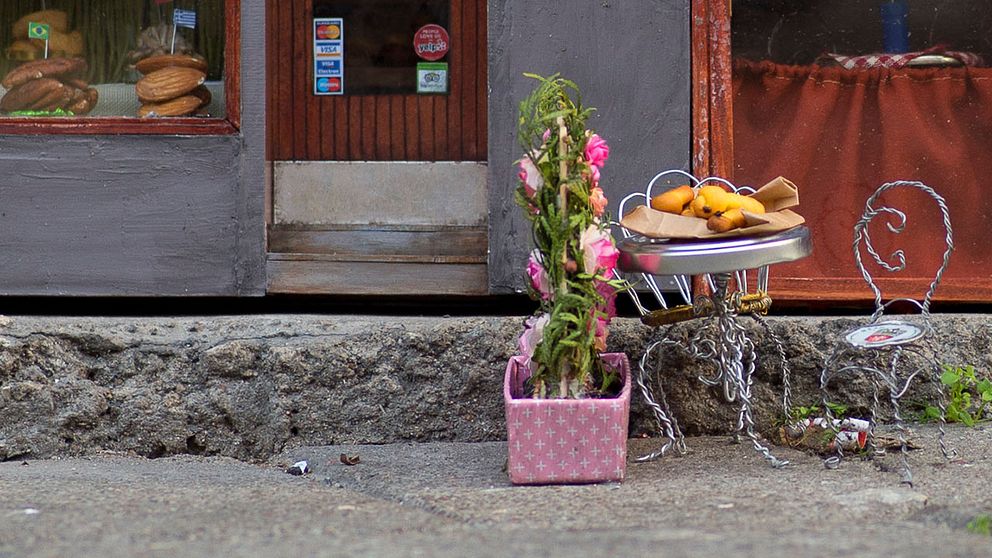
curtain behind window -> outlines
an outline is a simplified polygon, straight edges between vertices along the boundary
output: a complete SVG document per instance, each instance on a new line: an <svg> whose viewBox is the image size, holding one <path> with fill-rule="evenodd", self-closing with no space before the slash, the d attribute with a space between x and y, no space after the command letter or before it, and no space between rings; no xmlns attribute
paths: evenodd
<svg viewBox="0 0 992 558"><path fill-rule="evenodd" d="M814 244L814 257L776 267L774 274L814 280L807 288L816 290L816 279L833 278L833 289L856 288L858 294L871 294L856 270L851 247L854 225L860 217L867 197L882 183L894 180L921 180L947 198L957 248L937 295L937 299L992 300L990 219L992 215L989 184L992 173L992 68L872 69L855 71L832 67L794 66L739 60L734 63L734 141L735 181L740 184L760 185L781 174L800 186L800 213L807 218ZM873 240L883 257L902 247L908 259L907 272L896 274L870 268L873 275L886 280L882 288L885 298L908 296L921 299L940 263L944 235L936 204L921 193L891 194L882 199L908 215L908 230L897 236L872 227Z"/></svg>

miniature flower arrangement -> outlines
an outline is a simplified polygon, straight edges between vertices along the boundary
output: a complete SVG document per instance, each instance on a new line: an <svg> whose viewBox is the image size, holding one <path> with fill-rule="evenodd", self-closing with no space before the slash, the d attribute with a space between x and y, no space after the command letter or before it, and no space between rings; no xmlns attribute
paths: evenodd
<svg viewBox="0 0 992 558"><path fill-rule="evenodd" d="M619 482L625 478L631 380L629 362L623 353L605 353L608 327L615 314L615 295L624 285L615 272L618 255L605 214L607 200L599 186L600 172L610 155L607 142L585 127L592 110L581 106L576 85L557 76L546 78L527 74L540 83L521 104L518 137L523 150L515 198L530 222L535 246L525 267L529 294L539 303L539 310L527 320L519 342L520 353L509 360L504 379L504 397L507 422L508 474L513 484L535 484Z"/></svg>
<svg viewBox="0 0 992 558"><path fill-rule="evenodd" d="M540 303L539 311L525 322L525 330L519 341L520 354L525 357L531 375L525 387L527 394L534 398L566 398L613 397L620 391L621 380L616 372L603 364L600 354L605 351L608 327L615 314L615 295L624 284L614 272L618 256L605 214L607 200L599 185L601 169L609 158L610 150L605 140L586 128L586 121L594 109L582 107L578 86L556 75L548 78L526 74L540 83L520 105L518 140L525 154L519 162L519 183L514 196L532 226L535 247L525 268L530 295Z"/></svg>

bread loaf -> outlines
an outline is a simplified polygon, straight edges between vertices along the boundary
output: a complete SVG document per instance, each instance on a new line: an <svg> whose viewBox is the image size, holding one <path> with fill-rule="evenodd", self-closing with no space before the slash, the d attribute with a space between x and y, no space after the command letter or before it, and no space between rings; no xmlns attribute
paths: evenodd
<svg viewBox="0 0 992 558"><path fill-rule="evenodd" d="M28 62L13 69L0 83L4 88L9 90L33 80L48 77L75 77L87 71L88 65L84 58L52 58Z"/></svg>
<svg viewBox="0 0 992 558"><path fill-rule="evenodd" d="M138 61L135 65L136 70L142 74L147 75L155 71L170 67L183 67L192 68L205 73L207 70L207 61L202 57L197 55L179 54L161 54L148 57Z"/></svg>
<svg viewBox="0 0 992 558"><path fill-rule="evenodd" d="M206 77L204 72L192 68L180 67L169 67L151 72L136 83L136 90L139 100L145 103L158 103L185 95L204 83Z"/></svg>
<svg viewBox="0 0 992 558"><path fill-rule="evenodd" d="M54 87L43 97L34 102L29 108L30 110L43 111L51 111L65 107L69 102L73 95L75 89L60 83L61 87Z"/></svg>
<svg viewBox="0 0 992 558"><path fill-rule="evenodd" d="M77 30L70 33L63 33L56 31L51 31L49 38L49 53L61 53L67 56L73 57L82 55L84 50L83 37L80 31ZM31 43L39 50L43 52L45 45L44 40L38 39L30 39Z"/></svg>
<svg viewBox="0 0 992 558"><path fill-rule="evenodd" d="M32 60L39 57L41 52L30 40L15 40L7 50L8 59L17 60Z"/></svg>
<svg viewBox="0 0 992 558"><path fill-rule="evenodd" d="M13 24L12 33L15 39L28 39L28 27L30 23L40 23L50 25L50 31L54 31L64 33L68 32L68 17L66 12L59 10L43 10L30 13L20 18Z"/></svg>
<svg viewBox="0 0 992 558"><path fill-rule="evenodd" d="M194 95L185 95L177 98L158 103L146 103L141 105L138 112L138 116L143 117L149 117L153 116L164 117L169 117L184 116L192 114L201 104L201 99Z"/></svg>
<svg viewBox="0 0 992 558"><path fill-rule="evenodd" d="M45 106L41 103L51 103L65 93L66 87L62 82L51 78L39 78L24 83L8 91L0 101L0 110L7 112L23 110L31 110L36 106Z"/></svg>

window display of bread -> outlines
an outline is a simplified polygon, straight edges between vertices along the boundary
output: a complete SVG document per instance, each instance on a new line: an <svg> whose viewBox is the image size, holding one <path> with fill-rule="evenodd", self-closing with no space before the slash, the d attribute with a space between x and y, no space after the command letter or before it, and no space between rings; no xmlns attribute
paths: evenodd
<svg viewBox="0 0 992 558"><path fill-rule="evenodd" d="M206 60L199 56L184 54L160 54L143 59L136 64L136 68L145 75L134 85L137 95L142 104L137 114L141 117L171 117L192 115L211 102L211 94L204 85L206 78Z"/></svg>
<svg viewBox="0 0 992 558"><path fill-rule="evenodd" d="M52 112L66 112L76 115L88 114L98 102L98 94L95 88L90 87L83 77L89 68L84 58L52 58L28 62L11 70L0 82L6 91L0 102L0 111L9 113L23 111Z"/></svg>
<svg viewBox="0 0 992 558"><path fill-rule="evenodd" d="M7 117L86 115L90 117L137 117L141 104L159 104L186 96L193 96L200 100L199 106L183 115L216 117L226 115L225 88L226 9L223 2L173 2L196 13L196 27L173 27L173 6L150 0L102 0L90 2L75 0L0 0L0 82L9 75L7 87L0 83L0 99L11 93L0 112L0 123ZM152 90L140 100L136 86L139 80L158 70L168 68L189 68L203 73L204 78L164 74L143 85ZM187 99L171 105L147 107L141 114L172 116L176 110L185 111L192 101ZM42 78L54 79L62 85L47 83L36 84L15 94L12 90L27 81ZM71 59L74 65L85 60L86 69L66 68L53 60ZM39 96L45 88L53 101L43 103ZM51 110L36 110L33 105L53 106Z"/></svg>

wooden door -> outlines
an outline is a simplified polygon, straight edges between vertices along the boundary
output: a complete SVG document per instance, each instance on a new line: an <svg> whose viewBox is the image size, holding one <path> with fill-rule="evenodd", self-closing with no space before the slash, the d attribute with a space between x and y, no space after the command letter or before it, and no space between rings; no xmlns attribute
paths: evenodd
<svg viewBox="0 0 992 558"><path fill-rule="evenodd" d="M314 294L484 294L488 292L486 271L487 231L486 183L487 133L487 8L485 0L276 0L268 3L268 153L272 166L268 223L268 292ZM396 13L428 4L439 7L440 21L430 21L446 29L451 45L440 62L448 63L448 92L422 95L414 91L354 87L348 54L377 30L375 18L368 23L347 15L361 9L368 15L397 18ZM344 95L315 95L314 17L341 17L344 36ZM413 40L408 36L389 43L407 57L414 53Z"/></svg>

